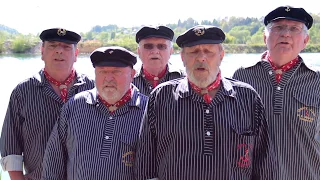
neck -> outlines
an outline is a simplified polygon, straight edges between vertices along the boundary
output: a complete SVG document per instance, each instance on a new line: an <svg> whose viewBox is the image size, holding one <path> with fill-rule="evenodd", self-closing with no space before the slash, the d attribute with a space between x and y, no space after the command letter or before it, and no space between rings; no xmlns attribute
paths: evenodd
<svg viewBox="0 0 320 180"><path fill-rule="evenodd" d="M63 70L65 71L58 71L47 69L45 69L51 77L60 82L63 82L68 78L72 71L72 69L71 69L67 71Z"/></svg>
<svg viewBox="0 0 320 180"><path fill-rule="evenodd" d="M277 68L279 68L286 64L297 57L298 55L295 56L289 55L276 56L271 53L270 52L270 56L273 63Z"/></svg>
<svg viewBox="0 0 320 180"><path fill-rule="evenodd" d="M151 67L145 68L147 67L143 66L143 69L147 71L149 73L155 76L158 76L166 67L167 66L161 67L163 66L159 67Z"/></svg>

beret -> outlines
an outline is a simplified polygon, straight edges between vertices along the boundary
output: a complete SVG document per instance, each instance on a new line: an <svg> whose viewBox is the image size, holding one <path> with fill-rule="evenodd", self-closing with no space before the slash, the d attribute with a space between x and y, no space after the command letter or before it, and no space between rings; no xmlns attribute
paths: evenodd
<svg viewBox="0 0 320 180"><path fill-rule="evenodd" d="M173 41L172 40L174 36L174 32L169 27L163 26L155 26L157 27L149 26L143 26L136 34L136 42L138 43L143 39L149 38L152 37L162 38L167 39L171 41Z"/></svg>
<svg viewBox="0 0 320 180"><path fill-rule="evenodd" d="M137 56L135 54L128 50L122 47L116 46L112 46L108 47L102 47L98 48L91 53L90 58L93 65L93 67L100 66L104 66L121 67L125 67L129 66L132 67L136 64L137 60Z"/></svg>
<svg viewBox="0 0 320 180"><path fill-rule="evenodd" d="M191 28L187 30L177 38L176 42L178 46L182 48L185 47L189 47L201 44L218 44L222 43L225 39L225 35L223 31L219 28L215 26L203 25L199 25Z"/></svg>
<svg viewBox="0 0 320 180"><path fill-rule="evenodd" d="M311 28L313 23L313 19L311 15L308 13L302 8L295 8L287 6L280 6L269 13L264 19L264 23L266 26L271 22L275 20L282 19L286 19L290 20L297 21L304 23L307 27L309 29Z"/></svg>
<svg viewBox="0 0 320 180"><path fill-rule="evenodd" d="M76 44L80 41L81 37L79 34L75 33L75 32L60 28L55 28L51 29L47 29L41 32L40 37L41 40L44 41L56 41L63 42L69 44Z"/></svg>

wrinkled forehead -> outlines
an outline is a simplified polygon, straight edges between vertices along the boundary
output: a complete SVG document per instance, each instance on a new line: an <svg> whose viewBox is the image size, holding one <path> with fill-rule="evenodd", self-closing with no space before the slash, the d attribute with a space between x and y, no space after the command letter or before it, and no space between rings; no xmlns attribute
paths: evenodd
<svg viewBox="0 0 320 180"><path fill-rule="evenodd" d="M210 50L218 50L220 48L221 44L200 44L198 45L187 47L182 48L185 50L207 50L205 49Z"/></svg>
<svg viewBox="0 0 320 180"><path fill-rule="evenodd" d="M271 22L276 25L297 25L302 27L304 24L304 23L298 21L286 19L279 19Z"/></svg>
<svg viewBox="0 0 320 180"><path fill-rule="evenodd" d="M170 42L170 40L162 38L152 37L144 39L143 38L140 42L140 44L151 44L149 43L154 44L169 44Z"/></svg>

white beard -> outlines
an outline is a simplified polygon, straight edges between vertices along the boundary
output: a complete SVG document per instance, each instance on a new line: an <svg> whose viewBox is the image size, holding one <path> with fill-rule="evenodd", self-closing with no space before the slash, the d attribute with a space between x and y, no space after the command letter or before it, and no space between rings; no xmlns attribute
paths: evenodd
<svg viewBox="0 0 320 180"><path fill-rule="evenodd" d="M211 73L209 70L209 74L206 79L204 79L200 80L195 77L193 71L190 71L190 70L186 68L186 72L188 77L190 81L198 87L201 88L205 88L207 87L214 82L217 76L217 73Z"/></svg>

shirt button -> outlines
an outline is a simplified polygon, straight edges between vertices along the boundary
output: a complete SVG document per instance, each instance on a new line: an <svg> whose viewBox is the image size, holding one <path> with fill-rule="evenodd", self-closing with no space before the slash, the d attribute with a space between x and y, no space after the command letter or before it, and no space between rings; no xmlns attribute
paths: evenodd
<svg viewBox="0 0 320 180"><path fill-rule="evenodd" d="M107 119L113 119L113 117L111 116Z"/></svg>
<svg viewBox="0 0 320 180"><path fill-rule="evenodd" d="M208 114L209 112L208 108L205 112Z"/></svg>
<svg viewBox="0 0 320 180"><path fill-rule="evenodd" d="M150 91L152 88L150 85L149 87Z"/></svg>
<svg viewBox="0 0 320 180"><path fill-rule="evenodd" d="M210 136L211 134L208 130L206 133L207 136Z"/></svg>
<svg viewBox="0 0 320 180"><path fill-rule="evenodd" d="M99 105L100 104L96 104L97 108Z"/></svg>
<svg viewBox="0 0 320 180"><path fill-rule="evenodd" d="M107 136L104 138L108 140L108 139L111 137Z"/></svg>
<svg viewBox="0 0 320 180"><path fill-rule="evenodd" d="M274 74L273 73L270 69L269 74L270 75Z"/></svg>
<svg viewBox="0 0 320 180"><path fill-rule="evenodd" d="M277 90L281 90L281 86L280 88L278 85Z"/></svg>

